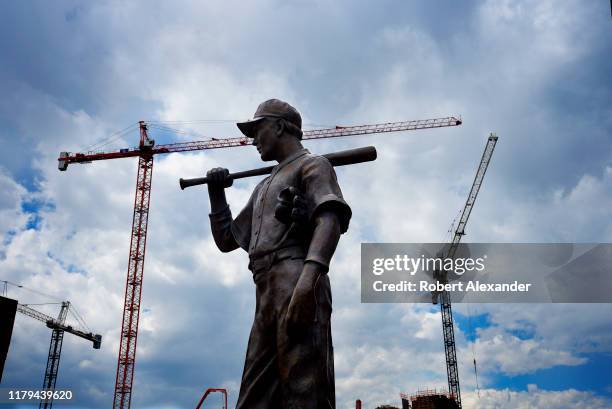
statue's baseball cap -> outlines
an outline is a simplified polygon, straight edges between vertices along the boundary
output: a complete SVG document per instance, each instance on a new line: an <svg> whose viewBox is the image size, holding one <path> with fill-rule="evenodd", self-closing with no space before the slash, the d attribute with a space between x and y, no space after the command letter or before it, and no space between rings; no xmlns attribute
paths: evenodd
<svg viewBox="0 0 612 409"><path fill-rule="evenodd" d="M259 105L252 119L242 122L237 123L238 128L246 137L253 138L256 127L263 119L267 117L284 119L301 129L302 123L301 115L299 113L295 108L286 102L276 99L269 99Z"/></svg>

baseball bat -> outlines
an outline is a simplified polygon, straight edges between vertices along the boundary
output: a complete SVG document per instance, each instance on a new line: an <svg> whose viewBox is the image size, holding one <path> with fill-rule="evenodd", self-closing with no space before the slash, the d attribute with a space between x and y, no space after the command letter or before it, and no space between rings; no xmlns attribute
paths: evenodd
<svg viewBox="0 0 612 409"><path fill-rule="evenodd" d="M327 158L333 166L341 166L371 161L374 161L377 157L377 153L374 146L369 146L365 147L331 153L322 155ZM270 174L275 166L267 167L232 173L228 176L234 180L238 179L255 176ZM209 182L207 177L201 177L199 178L186 179L180 178L179 183L182 191L183 190L188 187L205 184Z"/></svg>

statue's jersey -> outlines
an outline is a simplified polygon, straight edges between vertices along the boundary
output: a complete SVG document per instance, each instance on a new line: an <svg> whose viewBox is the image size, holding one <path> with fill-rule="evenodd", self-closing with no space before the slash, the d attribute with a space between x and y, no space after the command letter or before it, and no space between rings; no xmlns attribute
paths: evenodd
<svg viewBox="0 0 612 409"><path fill-rule="evenodd" d="M303 231L290 223L285 224L275 217L275 211L280 192L289 187L296 187L303 196L307 205L308 224L312 222L317 213L325 209L334 211L338 217L343 233L347 230L351 215L351 209L344 200L333 167L325 157L311 154L306 149L302 149L275 166L271 174L257 185L246 206L232 222L231 213L227 211L211 216L212 228L218 230L227 230L228 224L231 223L231 237L223 236L228 240L234 240L236 244L248 252L251 259L256 259L278 250L290 247L302 247L308 259L328 266L323 257L308 251L309 243L305 242Z"/></svg>

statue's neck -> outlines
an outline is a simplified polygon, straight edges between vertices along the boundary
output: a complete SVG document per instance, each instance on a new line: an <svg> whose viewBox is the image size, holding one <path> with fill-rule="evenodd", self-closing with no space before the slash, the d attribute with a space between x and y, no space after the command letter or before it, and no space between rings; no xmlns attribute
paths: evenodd
<svg viewBox="0 0 612 409"><path fill-rule="evenodd" d="M290 137L290 139L287 139L284 143L280 144L278 153L275 158L278 163L280 163L297 152L303 149L301 142L297 138Z"/></svg>

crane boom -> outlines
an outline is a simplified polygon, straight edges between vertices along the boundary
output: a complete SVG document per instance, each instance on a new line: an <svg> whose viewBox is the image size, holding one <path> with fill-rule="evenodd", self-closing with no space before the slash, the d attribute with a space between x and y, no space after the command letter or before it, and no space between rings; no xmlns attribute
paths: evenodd
<svg viewBox="0 0 612 409"><path fill-rule="evenodd" d="M108 152L99 152L77 153L62 152L58 158L60 170L66 170L69 163L88 163L94 161L140 156L145 149L148 154L152 155L176 152L184 152L244 146L251 146L252 139L245 137L233 137L208 140L157 145L146 147L134 147ZM455 126L461 125L462 121L454 117L407 121L355 126L337 126L333 128L316 129L304 131L303 140L317 139L348 136L405 131ZM145 123L141 121L141 126Z"/></svg>
<svg viewBox="0 0 612 409"><path fill-rule="evenodd" d="M491 134L488 138L487 143L483 152L480 163L473 182L471 189L469 193L452 241L448 253L447 257L453 258L457 249L459 243L462 237L465 233L464 230L470 215L481 186L495 147L498 139L497 135Z"/></svg>
<svg viewBox="0 0 612 409"><path fill-rule="evenodd" d="M454 331L454 326L450 294L448 291L442 291L439 295L440 299L443 333L449 390L449 394L457 403L460 409L462 407L456 350ZM490 133L481 160L459 222L455 231L454 236L447 253L444 258L454 258L457 249L462 237L465 235L465 227L470 215L490 161L498 139L496 135ZM442 279L446 282L446 276Z"/></svg>
<svg viewBox="0 0 612 409"><path fill-rule="evenodd" d="M224 405L221 409L228 409L227 400L227 390L224 388L208 388L198 403L195 409L199 409L203 406L202 405L205 400L211 393L216 392L220 392L224 397Z"/></svg>
<svg viewBox="0 0 612 409"><path fill-rule="evenodd" d="M92 342L94 349L100 349L101 343L101 335L83 331L84 330L67 325L60 320L54 318L23 304L18 304L17 309L19 312L30 317L45 323L48 328L62 330Z"/></svg>

